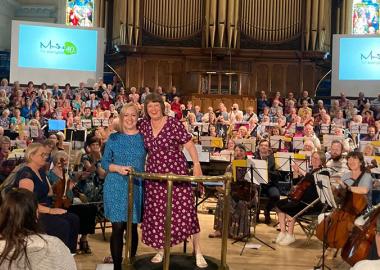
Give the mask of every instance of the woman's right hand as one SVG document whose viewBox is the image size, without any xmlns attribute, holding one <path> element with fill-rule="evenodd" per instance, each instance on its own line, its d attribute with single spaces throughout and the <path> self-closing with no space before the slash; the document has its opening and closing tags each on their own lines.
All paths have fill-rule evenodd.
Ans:
<svg viewBox="0 0 380 270">
<path fill-rule="evenodd" d="M 49 213 L 49 214 L 56 215 L 61 215 L 67 213 L 67 210 L 59 208 L 50 208 Z"/>
<path fill-rule="evenodd" d="M 131 167 L 127 166 L 118 166 L 118 168 L 117 172 L 122 175 L 129 175 L 130 171 L 131 171 Z"/>
</svg>

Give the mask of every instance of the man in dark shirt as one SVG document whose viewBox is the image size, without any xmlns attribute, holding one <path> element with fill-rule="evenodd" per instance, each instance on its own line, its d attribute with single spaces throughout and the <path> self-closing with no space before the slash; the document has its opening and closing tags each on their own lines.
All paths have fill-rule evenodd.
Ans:
<svg viewBox="0 0 380 270">
<path fill-rule="evenodd" d="M 280 192 L 278 186 L 278 182 L 280 176 L 276 170 L 275 165 L 275 160 L 270 148 L 270 144 L 269 140 L 264 139 L 259 142 L 258 146 L 258 150 L 254 154 L 254 159 L 268 160 L 268 173 L 269 179 L 268 184 L 261 185 L 262 190 L 261 194 L 268 197 L 268 202 L 266 206 L 264 214 L 265 214 L 265 223 L 268 224 L 271 222 L 270 216 L 270 212 L 278 202 L 280 198 Z"/>
</svg>

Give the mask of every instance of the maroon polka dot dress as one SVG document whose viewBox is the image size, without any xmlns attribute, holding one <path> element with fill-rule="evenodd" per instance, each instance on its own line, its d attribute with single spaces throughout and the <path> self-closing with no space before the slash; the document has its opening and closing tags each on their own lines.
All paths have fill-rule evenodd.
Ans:
<svg viewBox="0 0 380 270">
<path fill-rule="evenodd" d="M 155 173 L 173 173 L 181 175 L 186 175 L 188 171 L 186 159 L 182 151 L 182 145 L 186 143 L 191 139 L 191 135 L 187 132 L 182 124 L 176 119 L 172 117 L 168 117 L 166 123 L 158 135 L 154 137 L 151 125 L 149 119 L 144 119 L 139 126 L 139 130 L 144 136 L 144 144 L 148 152 L 148 156 L 146 164 L 146 172 Z M 164 249 L 164 229 L 167 197 L 166 192 L 166 182 L 152 181 L 145 181 L 144 192 L 144 210 L 142 228 L 142 241 L 147 245 L 157 249 Z M 190 183 L 184 183 L 174 182 L 173 189 L 173 201 L 171 228 L 171 246 L 181 243 L 190 236 L 200 231 L 199 223 L 196 211 L 193 192 Z"/>
</svg>

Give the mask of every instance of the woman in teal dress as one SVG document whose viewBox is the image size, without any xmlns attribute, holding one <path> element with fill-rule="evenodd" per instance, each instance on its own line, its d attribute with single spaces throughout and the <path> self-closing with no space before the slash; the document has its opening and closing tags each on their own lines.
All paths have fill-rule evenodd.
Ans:
<svg viewBox="0 0 380 270">
<path fill-rule="evenodd" d="M 120 131 L 111 135 L 107 141 L 101 165 L 108 172 L 103 189 L 105 217 L 112 222 L 112 231 L 110 245 L 112 258 L 115 270 L 121 269 L 123 244 L 123 235 L 126 227 L 128 204 L 128 186 L 129 174 L 131 167 L 138 172 L 142 172 L 144 168 L 146 154 L 142 135 L 138 131 L 136 127 L 138 116 L 138 111 L 134 104 L 130 103 L 123 107 L 119 115 Z M 136 254 L 138 242 L 137 224 L 141 222 L 142 215 L 143 187 L 143 180 L 134 178 L 134 197 L 133 214 L 132 237 L 132 249 L 131 253 L 132 257 Z"/>
</svg>

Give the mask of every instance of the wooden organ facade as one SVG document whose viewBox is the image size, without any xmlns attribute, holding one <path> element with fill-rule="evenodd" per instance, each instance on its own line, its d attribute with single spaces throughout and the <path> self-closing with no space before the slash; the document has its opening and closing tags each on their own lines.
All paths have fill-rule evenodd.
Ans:
<svg viewBox="0 0 380 270">
<path fill-rule="evenodd" d="M 112 63 L 127 85 L 140 87 L 147 86 L 154 88 L 160 85 L 166 90 L 175 85 L 182 95 L 226 95 L 255 98 L 262 89 L 271 95 L 278 90 L 284 95 L 290 90 L 297 94 L 307 89 L 312 94 L 317 83 L 327 70 L 326 65 L 321 65 L 325 52 L 330 50 L 331 34 L 343 31 L 346 18 L 342 10 L 347 7 L 346 0 L 159 0 L 99 0 L 103 18 L 98 19 L 106 28 L 107 36 L 111 38 L 113 47 L 109 47 L 109 53 L 115 46 L 123 58 Z"/>
</svg>

